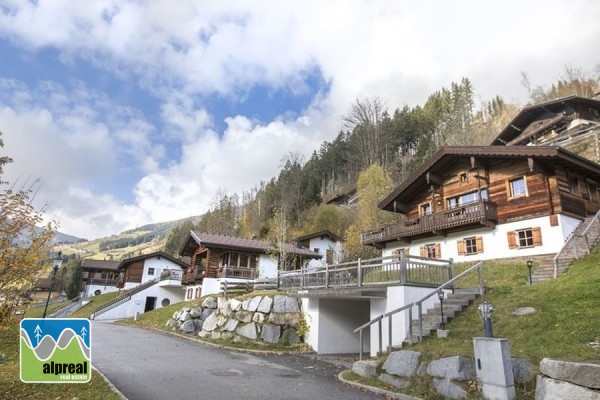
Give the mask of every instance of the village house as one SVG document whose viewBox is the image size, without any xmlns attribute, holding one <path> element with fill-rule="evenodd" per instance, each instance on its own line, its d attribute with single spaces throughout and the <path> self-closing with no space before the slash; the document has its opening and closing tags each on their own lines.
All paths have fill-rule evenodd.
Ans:
<svg viewBox="0 0 600 400">
<path fill-rule="evenodd" d="M 123 298 L 117 298 L 114 303 L 108 305 L 103 309 L 94 312 L 90 319 L 110 319 L 129 318 L 142 313 L 183 301 L 185 293 L 181 281 L 183 273 L 188 266 L 184 262 L 160 251 L 127 259 L 120 262 L 118 266 L 119 275 L 117 286 L 120 290 L 127 291 L 127 296 Z"/>
<path fill-rule="evenodd" d="M 400 252 L 431 258 L 451 258 L 458 262 L 513 257 L 528 257 L 546 254 L 556 254 L 576 227 L 589 216 L 593 216 L 600 208 L 598 185 L 600 181 L 600 165 L 557 146 L 471 146 L 467 147 L 446 147 L 439 150 L 407 179 L 379 203 L 379 208 L 404 215 L 397 223 L 371 229 L 361 234 L 362 243 L 382 248 L 383 255 L 396 255 Z"/>
<path fill-rule="evenodd" d="M 343 249 L 342 247 L 343 239 L 328 230 L 324 230 L 317 232 L 299 237 L 296 240 L 302 247 L 310 249 L 324 257 L 320 259 L 311 259 L 308 263 L 307 268 L 315 268 L 340 263 L 343 259 Z"/>
<path fill-rule="evenodd" d="M 179 253 L 183 257 L 189 257 L 191 261 L 190 266 L 183 276 L 182 284 L 187 285 L 186 299 L 192 299 L 221 292 L 221 283 L 225 281 L 233 283 L 246 281 L 276 279 L 279 269 L 300 269 L 307 264 L 310 260 L 321 259 L 322 255 L 305 247 L 299 242 L 295 245 L 289 244 L 277 244 L 254 238 L 245 238 L 190 230 L 190 234 Z M 285 260 L 285 265 L 279 265 L 281 257 Z"/>
<path fill-rule="evenodd" d="M 83 289 L 82 291 L 83 297 L 88 297 L 101 294 L 113 292 L 118 290 L 117 283 L 119 276 L 119 272 L 118 268 L 120 263 L 121 262 L 117 261 L 84 259 L 81 266 L 82 270 Z"/>
</svg>

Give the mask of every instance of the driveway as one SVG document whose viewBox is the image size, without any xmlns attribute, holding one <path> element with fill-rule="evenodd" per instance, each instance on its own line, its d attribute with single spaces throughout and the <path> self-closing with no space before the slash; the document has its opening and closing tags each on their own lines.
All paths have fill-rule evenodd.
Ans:
<svg viewBox="0 0 600 400">
<path fill-rule="evenodd" d="M 225 350 L 168 334 L 99 321 L 92 321 L 92 363 L 130 400 L 167 400 L 190 399 L 216 400 L 255 399 L 307 399 L 314 400 L 323 398 L 357 400 L 362 399 L 382 399 L 377 395 L 359 391 L 335 379 L 336 375 L 345 368 L 308 355 L 263 356 Z"/>
</svg>

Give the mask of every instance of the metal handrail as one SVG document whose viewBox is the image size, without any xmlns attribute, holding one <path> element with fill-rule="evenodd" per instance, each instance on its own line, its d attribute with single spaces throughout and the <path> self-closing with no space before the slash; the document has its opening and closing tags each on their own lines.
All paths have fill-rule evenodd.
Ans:
<svg viewBox="0 0 600 400">
<path fill-rule="evenodd" d="M 600 209 L 595 215 L 583 232 L 579 235 L 577 235 L 573 232 L 567 239 L 567 240 L 563 246 L 553 259 L 553 277 L 555 280 L 558 276 L 558 262 L 561 256 L 566 249 L 568 249 L 570 244 L 574 242 L 575 248 L 575 258 L 579 258 L 577 252 L 577 245 L 574 238 L 577 236 L 583 237 L 586 243 L 587 249 L 588 254 L 591 247 L 589 241 L 588 235 L 589 231 L 593 226 L 595 222 L 600 221 Z"/>
<path fill-rule="evenodd" d="M 399 308 L 390 311 L 375 318 L 355 329 L 353 333 L 359 333 L 360 348 L 359 357 L 362 361 L 363 345 L 363 330 L 369 327 L 375 323 L 378 323 L 379 331 L 379 352 L 382 352 L 382 319 L 388 317 L 390 318 L 388 325 L 389 332 L 388 337 L 388 351 L 391 351 L 392 345 L 392 316 L 402 311 L 409 309 L 409 337 L 412 339 L 413 334 L 412 329 L 412 306 L 418 306 L 419 334 L 419 341 L 422 341 L 423 336 L 422 313 L 422 303 L 435 294 L 444 288 L 453 287 L 454 282 L 476 269 L 478 270 L 478 286 L 480 295 L 484 295 L 482 268 L 483 262 L 481 261 L 441 285 L 419 300 L 414 302 L 409 303 Z"/>
</svg>

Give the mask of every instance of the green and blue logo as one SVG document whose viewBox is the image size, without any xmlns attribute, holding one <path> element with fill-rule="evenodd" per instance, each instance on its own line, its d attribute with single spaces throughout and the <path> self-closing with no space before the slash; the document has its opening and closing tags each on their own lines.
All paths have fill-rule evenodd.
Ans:
<svg viewBox="0 0 600 400">
<path fill-rule="evenodd" d="M 52 319 L 25 318 L 20 323 L 20 373 L 21 381 L 28 383 L 82 383 L 89 382 L 91 378 L 91 325 L 89 319 L 74 319 L 62 318 Z"/>
</svg>

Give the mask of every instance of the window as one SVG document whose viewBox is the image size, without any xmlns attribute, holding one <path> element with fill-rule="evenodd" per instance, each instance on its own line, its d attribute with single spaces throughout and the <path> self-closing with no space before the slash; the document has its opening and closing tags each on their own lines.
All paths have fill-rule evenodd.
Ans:
<svg viewBox="0 0 600 400">
<path fill-rule="evenodd" d="M 541 246 L 542 242 L 541 230 L 538 226 L 533 228 L 529 228 L 508 232 L 507 233 L 509 248 L 511 249 L 526 248 L 530 247 Z"/>
<path fill-rule="evenodd" d="M 434 258 L 441 258 L 441 247 L 439 243 L 436 243 L 432 244 L 427 244 L 423 246 L 420 247 L 420 253 L 421 257 Z"/>
<path fill-rule="evenodd" d="M 465 173 L 461 173 L 459 177 L 460 177 L 460 182 L 467 182 L 468 180 L 467 174 Z"/>
<path fill-rule="evenodd" d="M 519 177 L 521 178 L 514 179 L 509 181 L 510 197 L 513 197 L 512 198 L 525 196 L 527 195 L 526 188 L 525 178 L 523 177 Z"/>
<path fill-rule="evenodd" d="M 447 208 L 449 209 L 457 207 L 466 204 L 479 201 L 481 199 L 488 200 L 488 193 L 487 189 L 482 189 L 478 192 L 474 192 L 468 193 L 453 197 L 447 199 Z"/>
<path fill-rule="evenodd" d="M 568 177 L 569 189 L 572 195 L 580 195 L 579 183 L 579 179 L 575 176 L 569 175 Z"/>
<path fill-rule="evenodd" d="M 483 253 L 483 240 L 481 236 L 476 237 L 471 237 L 460 240 L 457 241 L 458 253 L 460 255 L 471 255 L 481 253 Z"/>
<path fill-rule="evenodd" d="M 420 215 L 427 215 L 431 214 L 431 207 L 430 203 L 425 203 L 420 206 Z"/>
<path fill-rule="evenodd" d="M 402 255 L 405 260 L 408 256 L 408 249 L 406 248 L 400 248 L 402 249 L 397 249 L 392 251 L 392 260 L 391 260 L 393 263 L 400 262 L 401 258 Z"/>
<path fill-rule="evenodd" d="M 319 254 L 320 249 L 318 248 L 314 248 L 313 251 L 318 254 Z"/>
<path fill-rule="evenodd" d="M 591 181 L 587 181 L 588 189 L 589 194 L 592 201 L 597 203 L 599 199 L 598 196 L 598 188 L 596 182 Z"/>
<path fill-rule="evenodd" d="M 154 275 L 155 271 L 155 268 L 148 268 L 148 275 Z"/>
</svg>

